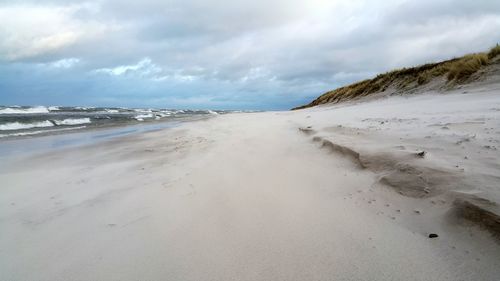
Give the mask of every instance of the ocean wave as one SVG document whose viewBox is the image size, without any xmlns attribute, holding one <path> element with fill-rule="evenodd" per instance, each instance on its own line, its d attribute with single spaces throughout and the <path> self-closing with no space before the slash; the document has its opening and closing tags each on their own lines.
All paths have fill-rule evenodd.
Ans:
<svg viewBox="0 0 500 281">
<path fill-rule="evenodd" d="M 119 110 L 113 109 L 106 109 L 104 110 L 108 113 L 119 113 Z"/>
<path fill-rule="evenodd" d="M 54 126 L 55 125 L 51 122 L 47 120 L 43 121 L 42 121 L 30 123 L 10 122 L 11 123 L 0 124 L 0 131 L 19 130 L 35 128 L 50 127 Z"/>
<path fill-rule="evenodd" d="M 156 115 L 155 116 L 157 119 L 170 116 L 173 113 L 167 112 L 159 112 L 154 114 Z"/>
<path fill-rule="evenodd" d="M 61 109 L 57 106 L 51 106 L 47 108 L 49 109 L 47 110 L 52 111 L 57 111 Z"/>
<path fill-rule="evenodd" d="M 138 121 L 144 121 L 145 118 L 153 118 L 153 114 L 139 114 L 141 115 L 136 115 L 134 118 Z"/>
<path fill-rule="evenodd" d="M 12 107 L 8 107 L 1 109 L 0 110 L 0 114 L 28 114 L 45 113 L 49 113 L 49 109 L 43 106 L 38 106 L 34 107 L 26 108 Z"/>
<path fill-rule="evenodd" d="M 91 122 L 90 118 L 79 118 L 75 119 L 71 119 L 57 120 L 53 120 L 54 123 L 59 126 L 64 125 L 74 125 L 87 124 L 91 123 Z"/>
<path fill-rule="evenodd" d="M 75 108 L 73 109 L 85 111 L 88 110 L 92 110 L 96 108 L 94 107 L 89 107 L 77 106 L 72 108 Z"/>
<path fill-rule="evenodd" d="M 65 128 L 55 129 L 43 130 L 35 131 L 23 132 L 7 134 L 0 134 L 0 138 L 9 137 L 24 136 L 41 134 L 42 133 L 46 133 L 63 131 L 74 130 L 86 128 L 86 126 L 81 126 L 77 127 Z"/>
<path fill-rule="evenodd" d="M 151 109 L 133 109 L 133 111 L 141 113 L 151 113 L 154 111 Z"/>
<path fill-rule="evenodd" d="M 214 115 L 220 115 L 216 112 L 211 110 L 207 110 L 207 113 Z"/>
</svg>

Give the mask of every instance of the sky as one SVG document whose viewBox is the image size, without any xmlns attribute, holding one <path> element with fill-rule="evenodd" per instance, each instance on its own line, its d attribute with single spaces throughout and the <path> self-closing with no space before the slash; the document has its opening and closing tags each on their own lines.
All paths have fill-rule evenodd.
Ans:
<svg viewBox="0 0 500 281">
<path fill-rule="evenodd" d="M 134 107 L 213 109 L 286 109 L 306 103 L 324 92 L 392 69 L 446 59 L 472 52 L 485 51 L 500 41 L 500 1 L 496 0 L 370 0 L 225 0 L 143 0 L 139 1 L 109 0 L 0 0 L 0 105 L 128 106 Z"/>
</svg>

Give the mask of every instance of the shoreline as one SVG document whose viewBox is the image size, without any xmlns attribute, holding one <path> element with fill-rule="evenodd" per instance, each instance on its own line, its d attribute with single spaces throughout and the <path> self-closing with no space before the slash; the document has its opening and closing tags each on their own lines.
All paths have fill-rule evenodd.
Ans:
<svg viewBox="0 0 500 281">
<path fill-rule="evenodd" d="M 500 245 L 487 230 L 461 220 L 451 213 L 453 194 L 459 192 L 497 201 L 500 190 L 496 189 L 499 153 L 495 148 L 500 137 L 500 97 L 492 91 L 479 93 L 394 97 L 362 103 L 320 107 L 300 111 L 229 114 L 194 122 L 187 122 L 178 127 L 121 137 L 97 144 L 54 151 L 19 160 L 0 167 L 0 181 L 3 187 L 0 203 L 0 228 L 4 230 L 0 242 L 0 271 L 9 280 L 53 280 L 67 279 L 90 280 L 362 280 L 493 280 L 500 274 Z M 461 186 L 449 186 L 433 178 L 448 178 Z M 418 183 L 419 176 L 426 179 L 425 184 L 408 186 L 408 178 Z M 416 171 L 417 177 L 412 173 L 400 175 L 397 171 Z"/>
<path fill-rule="evenodd" d="M 9 134 L 0 135 L 0 141 L 20 140 L 34 138 L 79 133 L 91 132 L 124 128 L 129 127 L 160 127 L 166 123 L 179 123 L 199 120 L 212 117 L 211 116 L 195 115 L 187 115 L 187 116 L 168 118 L 160 120 L 147 121 L 147 122 L 138 121 L 134 123 L 121 123 L 109 124 L 98 126 L 88 126 L 84 124 L 79 125 L 79 124 L 67 126 L 59 125 L 55 127 L 62 127 L 55 129 L 47 128 L 31 128 L 27 131 L 23 131 Z M 9 131 L 0 131 L 0 132 L 4 133 Z M 37 130 L 42 129 L 44 130 Z"/>
<path fill-rule="evenodd" d="M 100 142 L 131 135 L 138 134 L 167 129 L 182 125 L 184 123 L 195 122 L 213 117 L 211 116 L 193 116 L 193 117 L 175 120 L 165 120 L 152 123 L 134 124 L 116 125 L 104 127 L 100 127 L 86 128 L 78 130 L 70 130 L 74 128 L 68 128 L 68 130 L 59 130 L 52 132 L 40 134 L 0 138 L 0 158 L 8 157 L 12 155 L 16 158 L 16 154 L 23 153 L 26 157 L 37 151 L 42 152 L 45 150 L 55 150 L 67 148 L 76 148 L 83 146 L 97 144 Z"/>
<path fill-rule="evenodd" d="M 72 131 L 78 132 L 91 130 L 122 127 L 144 124 L 160 124 L 163 122 L 180 122 L 194 120 L 220 114 L 226 114 L 242 112 L 251 112 L 253 111 L 219 110 L 157 109 L 112 108 L 94 107 L 90 108 L 84 107 L 65 107 L 49 106 L 51 107 L 38 106 L 8 107 L 0 105 L 0 140 L 5 139 L 18 139 L 37 136 L 61 134 L 68 133 Z"/>
</svg>

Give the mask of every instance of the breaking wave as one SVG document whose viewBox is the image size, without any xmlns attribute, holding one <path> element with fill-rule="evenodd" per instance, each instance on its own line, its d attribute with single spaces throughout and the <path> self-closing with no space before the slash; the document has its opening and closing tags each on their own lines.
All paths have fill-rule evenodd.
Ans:
<svg viewBox="0 0 500 281">
<path fill-rule="evenodd" d="M 35 107 L 24 108 L 18 107 L 8 107 L 0 109 L 0 114 L 30 114 L 49 113 L 49 109 L 45 107 L 41 106 L 37 106 Z"/>
<path fill-rule="evenodd" d="M 41 130 L 36 131 L 22 132 L 7 134 L 0 134 L 0 138 L 8 137 L 12 137 L 27 136 L 41 134 L 43 133 L 58 132 L 64 131 L 75 130 L 86 128 L 86 126 L 80 126 L 78 127 L 74 127 L 57 129 Z"/>
<path fill-rule="evenodd" d="M 153 114 L 139 114 L 141 115 L 136 115 L 134 118 L 139 121 L 144 121 L 144 119 L 149 118 L 153 118 Z"/>
<path fill-rule="evenodd" d="M 71 119 L 57 120 L 52 121 L 57 125 L 59 126 L 62 125 L 76 125 L 87 124 L 91 123 L 91 122 L 90 118 L 79 118 L 75 119 Z"/>
<path fill-rule="evenodd" d="M 11 122 L 3 124 L 0 124 L 0 131 L 25 130 L 35 128 L 44 128 L 56 126 L 66 126 L 86 124 L 92 123 L 91 122 L 90 118 L 80 118 L 76 119 L 52 120 L 39 121 L 30 123 L 16 122 Z"/>
<path fill-rule="evenodd" d="M 11 123 L 0 124 L 0 131 L 19 130 L 35 128 L 51 127 L 55 125 L 50 121 L 46 120 L 47 121 L 43 121 L 30 123 L 10 122 Z"/>
</svg>

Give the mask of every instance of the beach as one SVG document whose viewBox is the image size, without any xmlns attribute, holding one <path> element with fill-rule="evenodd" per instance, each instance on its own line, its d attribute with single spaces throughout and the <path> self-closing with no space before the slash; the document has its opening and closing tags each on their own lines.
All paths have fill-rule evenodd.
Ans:
<svg viewBox="0 0 500 281">
<path fill-rule="evenodd" d="M 356 101 L 292 111 L 225 114 L 164 129 L 124 136 L 91 144 L 20 155 L 11 155 L 0 163 L 0 270 L 3 280 L 496 280 L 500 274 L 500 246 L 494 224 L 484 224 L 489 214 L 499 214 L 496 202 L 500 202 L 500 151 L 500 85 L 494 84 L 485 88 L 459 89 L 446 94 L 431 93 L 423 95 Z M 467 211 L 471 205 L 477 207 L 481 220 L 474 220 Z"/>
</svg>

